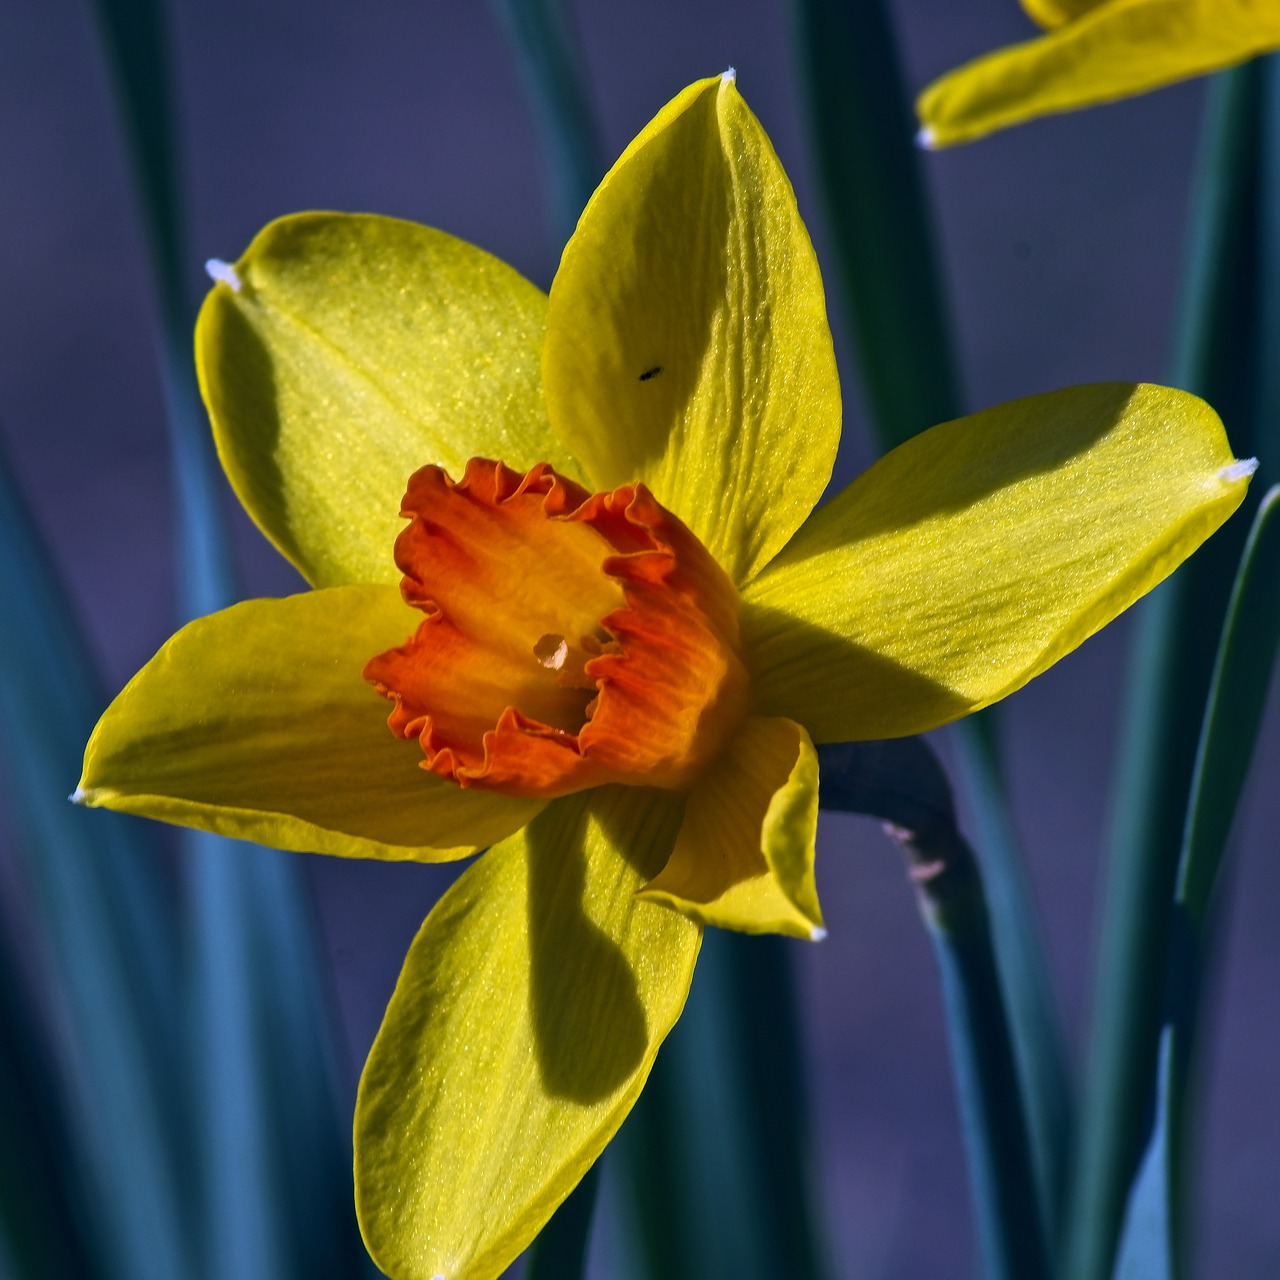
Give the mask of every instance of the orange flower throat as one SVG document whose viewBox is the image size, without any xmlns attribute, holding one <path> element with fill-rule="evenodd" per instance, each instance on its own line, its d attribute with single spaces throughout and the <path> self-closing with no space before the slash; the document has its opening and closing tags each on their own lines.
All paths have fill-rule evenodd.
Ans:
<svg viewBox="0 0 1280 1280">
<path fill-rule="evenodd" d="M 719 753 L 747 712 L 747 676 L 739 655 L 738 594 L 730 579 L 692 532 L 640 483 L 593 495 L 541 462 L 523 476 L 498 462 L 472 458 L 458 483 L 433 464 L 411 476 L 401 512 L 412 521 L 395 542 L 404 599 L 427 614 L 413 638 L 367 663 L 364 676 L 396 704 L 388 720 L 393 733 L 421 741 L 427 770 L 460 783 L 522 796 L 554 796 L 613 781 L 680 789 L 691 783 Z"/>
</svg>

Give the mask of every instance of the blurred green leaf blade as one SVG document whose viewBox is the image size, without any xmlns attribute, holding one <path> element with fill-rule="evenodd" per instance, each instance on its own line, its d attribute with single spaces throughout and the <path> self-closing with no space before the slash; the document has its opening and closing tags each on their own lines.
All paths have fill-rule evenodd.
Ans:
<svg viewBox="0 0 1280 1280">
<path fill-rule="evenodd" d="M 1109 1280 L 1130 1191 L 1144 1151 L 1157 1071 L 1162 1003 L 1177 871 L 1201 723 L 1231 585 L 1257 499 L 1258 479 L 1242 511 L 1139 608 L 1124 702 L 1108 846 L 1109 852 L 1080 1142 L 1073 1180 L 1067 1265 L 1070 1280 Z M 1275 309 L 1265 302 L 1263 260 L 1277 251 L 1275 226 L 1280 210 L 1269 174 L 1280 170 L 1280 131 L 1265 129 L 1265 105 L 1280 66 L 1273 57 L 1221 73 L 1210 82 L 1192 194 L 1170 381 L 1207 399 L 1222 414 L 1238 456 L 1260 456 L 1264 478 L 1280 450 L 1280 427 L 1262 408 L 1274 399 L 1280 372 L 1263 319 Z"/>
<path fill-rule="evenodd" d="M 1232 590 L 1200 739 L 1180 861 L 1178 899 L 1198 931 L 1203 928 L 1229 834 L 1254 751 L 1280 642 L 1280 485 L 1275 485 L 1262 496 Z"/>
<path fill-rule="evenodd" d="M 527 1253 L 523 1280 L 581 1280 L 584 1274 L 601 1169 L 597 1161 L 540 1233 Z"/>
<path fill-rule="evenodd" d="M 16 819 L 16 845 L 38 922 L 35 931 L 66 1010 L 72 1041 L 64 1069 L 71 1093 L 68 1125 L 92 1179 L 89 1191 L 96 1240 L 111 1274 L 143 1280 L 190 1273 L 189 1207 L 178 1197 L 187 1137 L 182 1127 L 179 973 L 181 968 L 175 917 L 157 853 L 138 823 L 100 822 L 67 802 L 66 794 L 103 697 L 69 602 L 5 458 L 0 455 L 0 593 L 25 607 L 0 610 L 0 743 L 9 809 Z"/>
<path fill-rule="evenodd" d="M 1155 1126 L 1131 1191 L 1117 1253 L 1114 1280 L 1172 1280 L 1181 1273 L 1176 1264 L 1178 1253 L 1170 1210 L 1175 1193 L 1171 1183 L 1169 1118 L 1172 1089 L 1171 1076 L 1174 1069 L 1173 1027 L 1165 1026 L 1160 1039 Z"/>
<path fill-rule="evenodd" d="M 890 14 L 881 0 L 852 4 L 837 0 L 794 0 L 803 85 L 808 93 L 810 132 L 835 243 L 843 295 L 855 327 L 863 387 L 882 452 L 937 423 L 959 416 L 961 400 L 932 222 L 914 137 L 916 125 L 906 90 Z"/>
<path fill-rule="evenodd" d="M 26 995 L 8 941 L 0 935 L 0 1131 L 5 1136 L 0 1145 L 0 1274 L 20 1280 L 63 1280 L 64 1276 L 95 1280 L 104 1275 L 86 1235 L 88 1217 L 79 1170 L 66 1127 L 66 1112 L 54 1088 L 55 1068 L 45 1042 L 45 1030 Z"/>
<path fill-rule="evenodd" d="M 1175 920 L 1165 972 L 1165 1015 L 1160 1039 L 1152 1130 L 1130 1196 L 1117 1254 L 1116 1280 L 1176 1280 L 1185 1274 L 1183 1239 L 1187 1220 L 1183 1198 L 1192 1178 L 1186 1163 L 1190 1109 L 1189 1091 L 1208 943 L 1210 906 L 1234 817 L 1246 781 L 1280 647 L 1280 486 L 1274 486 L 1261 500 L 1234 583 L 1205 713 L 1181 852 Z"/>
<path fill-rule="evenodd" d="M 808 1138 L 807 1090 L 801 1067 L 791 939 L 747 936 L 711 928 L 705 935 L 689 1003 L 655 1063 L 646 1088 L 620 1136 L 619 1157 L 633 1205 L 632 1219 L 642 1274 L 656 1280 L 768 1280 L 781 1274 L 809 1280 L 827 1275 L 821 1227 L 814 1205 Z"/>
<path fill-rule="evenodd" d="M 491 0 L 492 7 L 507 35 L 535 113 L 545 157 L 552 241 L 558 249 L 568 240 L 587 201 L 605 172 L 604 149 L 596 122 L 585 63 L 572 19 L 564 0 Z"/>
<path fill-rule="evenodd" d="M 919 152 L 915 144 L 916 120 L 906 89 L 891 16 L 882 0 L 850 5 L 839 0 L 793 0 L 803 81 L 808 93 L 810 130 L 837 254 L 843 296 L 853 322 L 864 394 L 879 448 L 884 452 L 929 426 L 958 417 L 964 411 L 945 290 Z M 976 821 L 975 848 L 984 872 L 1001 983 L 1005 989 L 1021 1088 L 1030 1128 L 1042 1214 L 1052 1226 L 1062 1212 L 1074 1105 L 1065 1036 L 1031 892 L 1005 794 L 995 712 L 988 711 L 959 723 L 951 733 L 957 768 Z"/>
<path fill-rule="evenodd" d="M 204 1221 L 202 1240 L 212 1275 L 237 1280 L 346 1275 L 367 1262 L 352 1209 L 349 1125 L 340 1114 L 328 994 L 324 987 L 301 866 L 283 855 L 201 835 L 184 835 L 194 943 L 195 1045 L 202 1091 L 199 1124 Z M 159 313 L 161 378 L 166 401 L 179 546 L 177 585 L 180 615 L 185 618 L 222 608 L 238 595 L 224 513 L 225 491 L 195 381 L 191 343 L 192 323 L 181 194 L 181 160 L 164 8 L 159 0 L 93 0 L 113 78 L 149 251 Z"/>
</svg>

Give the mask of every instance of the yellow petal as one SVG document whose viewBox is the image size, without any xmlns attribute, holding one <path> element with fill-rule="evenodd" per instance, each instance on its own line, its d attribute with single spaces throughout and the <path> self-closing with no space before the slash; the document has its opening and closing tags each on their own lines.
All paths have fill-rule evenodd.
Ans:
<svg viewBox="0 0 1280 1280">
<path fill-rule="evenodd" d="M 1280 5 L 1274 0 L 1108 0 L 1043 37 L 988 54 L 938 79 L 922 93 L 916 106 L 928 144 L 942 146 L 972 140 L 998 129 L 1045 115 L 1103 103 L 1226 67 L 1280 46 Z"/>
<path fill-rule="evenodd" d="M 1033 20 L 1046 29 L 1052 29 L 1079 18 L 1088 12 L 1110 2 L 1108 0 L 1021 0 L 1022 7 Z"/>
<path fill-rule="evenodd" d="M 260 528 L 315 586 L 398 580 L 391 547 L 402 524 L 398 514 L 408 476 L 424 463 L 439 463 L 458 478 L 471 455 L 499 459 L 522 471 L 541 459 L 574 476 L 581 474 L 547 427 L 541 392 L 540 358 L 547 298 L 509 267 L 462 241 L 435 230 L 383 217 L 313 212 L 270 223 L 210 293 L 200 314 L 196 338 L 198 371 L 222 461 L 237 494 Z"/>
<path fill-rule="evenodd" d="M 402 603 L 395 587 L 366 586 L 327 589 L 285 599 L 249 601 L 191 623 L 170 640 L 106 710 L 88 745 L 78 798 L 85 802 L 283 848 L 351 856 L 434 861 L 465 855 L 515 831 L 538 811 L 538 803 L 460 788 L 422 770 L 419 744 L 394 738 L 387 726 L 387 705 L 362 678 L 363 665 L 376 651 L 403 641 L 422 616 Z"/>
<path fill-rule="evenodd" d="M 666 859 L 680 821 L 681 801 L 669 793 L 615 786 L 555 801 L 523 832 L 488 852 L 462 876 L 429 916 L 411 949 L 361 1079 L 355 1122 L 357 1208 L 366 1242 L 377 1265 L 398 1280 L 484 1280 L 498 1276 L 534 1236 L 605 1146 L 638 1096 L 660 1043 L 684 1006 L 702 931 L 683 916 L 635 899 L 635 891 Z"/>
<path fill-rule="evenodd" d="M 1099 384 L 1024 399 L 931 429 L 891 452 L 818 513 L 746 593 L 745 634 L 760 713 L 793 715 L 820 742 L 896 737 L 926 730 L 1001 698 L 1055 662 L 1166 576 L 1231 514 L 1243 499 L 1252 465 L 1235 463 L 1216 413 L 1192 395 L 1154 386 Z"/>
<path fill-rule="evenodd" d="M 716 767 L 697 784 L 687 798 L 685 816 L 672 856 L 660 874 L 641 890 L 641 897 L 671 906 L 701 923 L 754 933 L 775 932 L 814 940 L 824 936 L 813 868 L 818 805 L 818 760 L 808 733 L 793 721 L 783 718 L 751 717 Z"/>
<path fill-rule="evenodd" d="M 765 564 L 811 511 L 829 477 L 839 436 L 839 389 L 820 275 L 791 187 L 765 134 L 727 74 L 686 88 L 636 138 L 596 191 L 565 251 L 552 291 L 543 374 L 552 424 L 599 489 L 643 479 L 662 503 L 686 522 L 739 583 Z"/>
</svg>

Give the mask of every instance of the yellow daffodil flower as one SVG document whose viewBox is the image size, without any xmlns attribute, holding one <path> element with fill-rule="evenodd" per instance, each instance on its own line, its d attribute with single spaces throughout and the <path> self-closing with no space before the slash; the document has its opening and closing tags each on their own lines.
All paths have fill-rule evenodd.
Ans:
<svg viewBox="0 0 1280 1280">
<path fill-rule="evenodd" d="M 1230 66 L 1280 47 L 1280 0 L 1022 0 L 1024 9 L 1048 34 L 987 54 L 941 77 L 926 89 L 917 102 L 922 144 L 940 147 L 973 140 L 1001 128 L 1049 114 L 1079 109 L 1130 96 Z"/>
<path fill-rule="evenodd" d="M 196 334 L 199 372 L 223 464 L 247 511 L 315 589 L 284 600 L 252 600 L 186 626 L 135 678 L 106 712 L 87 749 L 80 800 L 292 849 L 430 862 L 491 847 L 437 904 L 412 947 L 361 1079 L 355 1126 L 358 1211 L 374 1260 L 399 1280 L 494 1278 L 528 1243 L 604 1147 L 630 1108 L 685 1000 L 704 924 L 817 938 L 823 927 L 814 878 L 818 743 L 918 733 L 995 701 L 1046 668 L 1165 576 L 1238 506 L 1248 481 L 1211 409 L 1180 391 L 1133 385 L 1090 386 L 1024 400 L 935 428 L 893 452 L 815 514 L 836 454 L 842 408 L 819 271 L 787 177 L 729 74 L 689 86 L 631 144 L 588 205 L 547 297 L 491 256 L 438 231 L 381 217 L 308 214 L 270 224 L 235 265 L 220 264 Z"/>
</svg>

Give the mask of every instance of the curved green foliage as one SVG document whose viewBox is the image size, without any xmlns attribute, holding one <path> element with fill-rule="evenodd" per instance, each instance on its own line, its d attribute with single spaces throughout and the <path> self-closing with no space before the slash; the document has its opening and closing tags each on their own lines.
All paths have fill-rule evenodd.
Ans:
<svg viewBox="0 0 1280 1280">
<path fill-rule="evenodd" d="M 178 984 L 180 957 L 176 924 L 157 851 L 139 827 L 113 816 L 102 823 L 66 802 L 67 783 L 102 699 L 88 653 L 55 570 L 4 460 L 0 457 L 0 593 L 21 605 L 0 612 L 0 774 L 32 897 L 29 909 L 53 991 L 59 993 L 72 1038 L 72 1055 L 61 1065 L 69 1087 L 67 1123 L 88 1183 L 86 1195 L 96 1251 L 107 1267 L 140 1280 L 160 1280 L 189 1271 L 193 1258 L 184 1228 L 188 1206 L 179 1199 L 183 1151 Z"/>
<path fill-rule="evenodd" d="M 1280 486 L 1275 486 L 1263 497 L 1236 576 L 1204 716 L 1180 857 L 1175 915 L 1165 972 L 1166 992 L 1156 1080 L 1154 1123 L 1130 1197 L 1119 1248 L 1116 1275 L 1119 1280 L 1175 1280 L 1185 1274 L 1186 1212 L 1182 1200 L 1191 1178 L 1187 1167 L 1189 1102 L 1188 1091 L 1209 943 L 1209 912 L 1228 838 L 1248 772 L 1280 646 Z"/>
<path fill-rule="evenodd" d="M 173 1183 L 177 1187 L 202 1178 L 200 1240 L 209 1246 L 211 1267 L 238 1280 L 274 1280 L 282 1274 L 347 1276 L 362 1256 L 350 1207 L 349 1138 L 337 1108 L 325 995 L 319 985 L 300 867 L 260 851 L 238 857 L 232 844 L 196 835 L 187 855 L 198 989 L 192 1026 L 203 1069 L 199 1114 L 201 1165 Z M 178 527 L 177 588 L 180 614 L 186 618 L 213 611 L 235 598 L 235 577 L 223 522 L 224 492 L 196 386 L 190 351 L 189 261 L 182 215 L 180 156 L 166 25 L 160 0 L 93 0 L 105 52 L 110 65 L 153 275 Z M 159 1275 L 195 1275 L 192 1265 L 174 1262 Z M 174 1213 L 168 1223 L 195 1229 L 190 1218 Z M 102 815 L 85 816 L 101 831 Z M 272 973 L 281 985 L 261 980 Z"/>
<path fill-rule="evenodd" d="M 1066 1272 L 1075 1280 L 1109 1280 L 1126 1203 L 1146 1139 L 1144 1118 L 1151 1113 L 1171 915 L 1185 817 L 1202 717 L 1230 586 L 1249 525 L 1239 516 L 1139 611 L 1123 711 L 1108 844 L 1108 864 L 1081 1132 L 1073 1182 Z M 1271 356 L 1275 340 L 1257 322 L 1275 309 L 1262 298 L 1268 236 L 1276 254 L 1275 220 L 1280 219 L 1280 201 L 1270 195 L 1263 176 L 1278 165 L 1280 135 L 1264 130 L 1265 99 L 1278 68 L 1274 59 L 1225 73 L 1211 84 L 1191 205 L 1171 381 L 1208 399 L 1233 426 L 1233 441 L 1242 456 L 1257 454 L 1263 466 L 1254 486 L 1271 480 L 1280 443 L 1280 420 L 1266 412 L 1280 388 L 1280 366 Z"/>
</svg>

